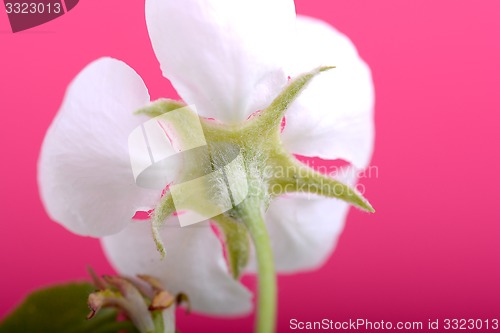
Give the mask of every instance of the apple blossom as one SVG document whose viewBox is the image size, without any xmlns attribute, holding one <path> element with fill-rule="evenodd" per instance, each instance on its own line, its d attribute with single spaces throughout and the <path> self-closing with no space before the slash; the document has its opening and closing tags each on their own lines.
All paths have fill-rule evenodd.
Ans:
<svg viewBox="0 0 500 333">
<path fill-rule="evenodd" d="M 374 210 L 360 194 L 350 188 L 356 182 L 355 171 L 367 167 L 371 156 L 374 136 L 373 111 L 374 95 L 370 71 L 349 39 L 325 23 L 312 18 L 296 17 L 293 0 L 265 0 L 241 1 L 219 0 L 146 0 L 146 19 L 151 41 L 165 77 L 169 79 L 185 103 L 164 99 L 151 102 L 143 81 L 129 66 L 115 59 L 103 58 L 88 65 L 69 86 L 63 103 L 44 140 L 39 163 L 39 180 L 41 195 L 49 215 L 74 233 L 101 238 L 108 258 L 120 273 L 132 276 L 146 274 L 157 277 L 171 293 L 185 292 L 189 297 L 193 310 L 215 315 L 237 315 L 247 313 L 252 309 L 250 292 L 236 279 L 245 271 L 259 271 L 259 299 L 258 330 L 265 332 L 273 329 L 275 288 L 274 267 L 279 272 L 292 272 L 315 268 L 322 264 L 331 252 L 342 229 L 349 203 L 369 212 Z M 225 165 L 236 150 L 243 160 L 242 166 L 236 166 L 236 177 L 227 176 L 215 185 L 209 183 L 202 195 L 209 204 L 218 205 L 221 199 L 215 193 L 229 182 L 248 186 L 248 195 L 242 203 L 211 219 L 222 233 L 223 245 L 208 221 L 183 229 L 174 221 L 176 209 L 168 186 L 165 192 L 141 187 L 135 182 L 129 158 L 128 137 L 133 130 L 149 119 L 193 104 L 199 116 L 192 111 L 183 121 L 173 124 L 174 130 L 166 134 L 175 142 L 188 141 L 193 124 L 201 124 L 210 154 L 192 154 L 177 164 L 166 165 L 166 170 L 173 180 L 169 185 L 181 184 L 194 175 L 202 176 Z M 352 165 L 334 179 L 323 175 L 295 160 L 293 154 L 349 161 Z M 149 221 L 132 220 L 137 211 L 153 211 Z M 199 201 L 186 199 L 193 211 L 204 211 Z M 287 170 L 277 177 L 276 169 Z M 286 113 L 284 129 L 281 122 Z"/>
</svg>

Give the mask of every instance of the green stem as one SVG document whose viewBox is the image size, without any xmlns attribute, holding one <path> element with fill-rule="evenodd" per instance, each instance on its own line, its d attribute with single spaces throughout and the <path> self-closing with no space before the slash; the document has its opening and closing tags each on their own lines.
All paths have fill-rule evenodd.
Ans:
<svg viewBox="0 0 500 333">
<path fill-rule="evenodd" d="M 269 236 L 260 209 L 253 207 L 255 209 L 247 209 L 244 220 L 246 226 L 253 241 L 256 253 L 258 269 L 258 296 L 256 333 L 274 333 L 276 316 L 277 294 L 277 287 L 273 256 Z"/>
</svg>

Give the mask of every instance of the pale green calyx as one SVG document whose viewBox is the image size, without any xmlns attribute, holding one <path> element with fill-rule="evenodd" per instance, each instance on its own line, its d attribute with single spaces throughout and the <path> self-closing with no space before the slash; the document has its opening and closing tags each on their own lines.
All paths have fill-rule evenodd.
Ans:
<svg viewBox="0 0 500 333">
<path fill-rule="evenodd" d="M 334 67 L 320 67 L 308 73 L 303 74 L 292 80 L 266 109 L 259 112 L 249 119 L 238 124 L 224 124 L 200 117 L 180 102 L 164 99 L 159 100 L 137 112 L 152 117 L 157 117 L 181 108 L 187 109 L 183 117 L 179 117 L 169 122 L 175 129 L 176 136 L 172 141 L 179 141 L 178 145 L 194 140 L 192 136 L 194 126 L 201 126 L 207 146 L 203 149 L 191 149 L 188 153 L 183 155 L 182 170 L 172 184 L 192 184 L 196 180 L 196 186 L 170 187 L 152 213 L 152 224 L 154 239 L 161 254 L 165 256 L 165 250 L 159 232 L 165 220 L 177 210 L 190 210 L 205 216 L 211 216 L 224 236 L 229 264 L 233 276 L 237 279 L 247 263 L 249 254 L 248 220 L 256 215 L 261 216 L 273 198 L 286 193 L 299 192 L 340 199 L 368 212 L 375 211 L 365 198 L 355 190 L 340 182 L 324 175 L 297 161 L 294 156 L 285 150 L 281 141 L 280 134 L 282 120 L 289 106 L 316 75 Z M 210 215 L 214 207 L 227 207 L 228 201 L 232 209 L 222 210 L 220 214 Z"/>
</svg>

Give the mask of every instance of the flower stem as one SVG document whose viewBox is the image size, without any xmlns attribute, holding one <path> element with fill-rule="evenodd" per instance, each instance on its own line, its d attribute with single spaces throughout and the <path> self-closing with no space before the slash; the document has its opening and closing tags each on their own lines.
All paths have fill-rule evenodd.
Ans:
<svg viewBox="0 0 500 333">
<path fill-rule="evenodd" d="M 269 236 L 260 209 L 253 209 L 247 209 L 244 222 L 248 230 L 253 241 L 256 253 L 258 269 L 258 299 L 256 325 L 256 333 L 274 333 L 276 316 L 277 294 L 277 287 L 273 256 Z"/>
</svg>

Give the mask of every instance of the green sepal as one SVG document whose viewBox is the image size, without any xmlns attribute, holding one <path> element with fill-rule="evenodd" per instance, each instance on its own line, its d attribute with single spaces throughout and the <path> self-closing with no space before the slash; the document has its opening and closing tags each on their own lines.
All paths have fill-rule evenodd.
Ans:
<svg viewBox="0 0 500 333">
<path fill-rule="evenodd" d="M 85 333 L 89 332 L 98 333 L 114 333 L 121 332 L 138 333 L 131 321 L 117 321 L 118 311 L 114 309 L 103 309 L 91 320 L 86 319 L 89 312 L 87 301 L 89 294 L 95 291 L 95 287 L 88 283 L 71 283 L 38 290 L 32 293 L 13 311 L 0 323 L 0 333 Z"/>
<path fill-rule="evenodd" d="M 281 169 L 287 171 L 277 177 L 272 177 L 268 183 L 270 194 L 274 196 L 278 196 L 288 193 L 309 193 L 331 198 L 337 198 L 355 206 L 356 207 L 367 212 L 374 213 L 374 209 L 367 199 L 360 193 L 350 186 L 328 176 L 322 174 L 300 163 L 292 156 L 285 152 L 273 154 L 273 157 L 269 160 Z"/>
<path fill-rule="evenodd" d="M 247 130 L 254 133 L 270 134 L 279 133 L 280 126 L 282 119 L 290 105 L 292 104 L 311 81 L 315 77 L 322 72 L 335 68 L 334 66 L 322 66 L 324 67 L 319 67 L 311 71 L 300 75 L 292 80 L 272 102 L 267 108 L 263 110 L 260 116 L 256 117 L 251 121 L 249 122 Z"/>
<path fill-rule="evenodd" d="M 187 106 L 181 101 L 174 101 L 176 100 L 162 98 L 153 102 L 146 106 L 136 111 L 135 114 L 141 115 L 142 114 L 147 116 L 153 118 L 157 117 L 174 110 L 185 107 Z"/>
<path fill-rule="evenodd" d="M 196 113 L 182 102 L 166 99 L 159 99 L 140 109 L 134 113 L 138 114 L 142 114 L 152 118 L 156 118 L 164 123 L 169 125 L 175 128 L 175 137 L 171 138 L 175 144 L 176 148 L 182 150 L 194 148 L 206 144 L 202 126 L 200 119 Z"/>
<path fill-rule="evenodd" d="M 222 214 L 212 219 L 217 222 L 217 224 L 223 234 L 225 242 L 226 252 L 228 262 L 231 273 L 234 279 L 239 279 L 249 260 L 250 250 L 250 239 L 245 225 L 241 222 L 228 217 Z"/>
<path fill-rule="evenodd" d="M 162 259 L 165 257 L 166 253 L 165 247 L 160 234 L 160 229 L 164 224 L 166 219 L 175 212 L 175 208 L 174 203 L 172 197 L 170 193 L 166 193 L 162 198 L 157 206 L 151 216 L 151 225 L 153 237 L 155 243 L 158 251 L 160 254 Z"/>
</svg>

